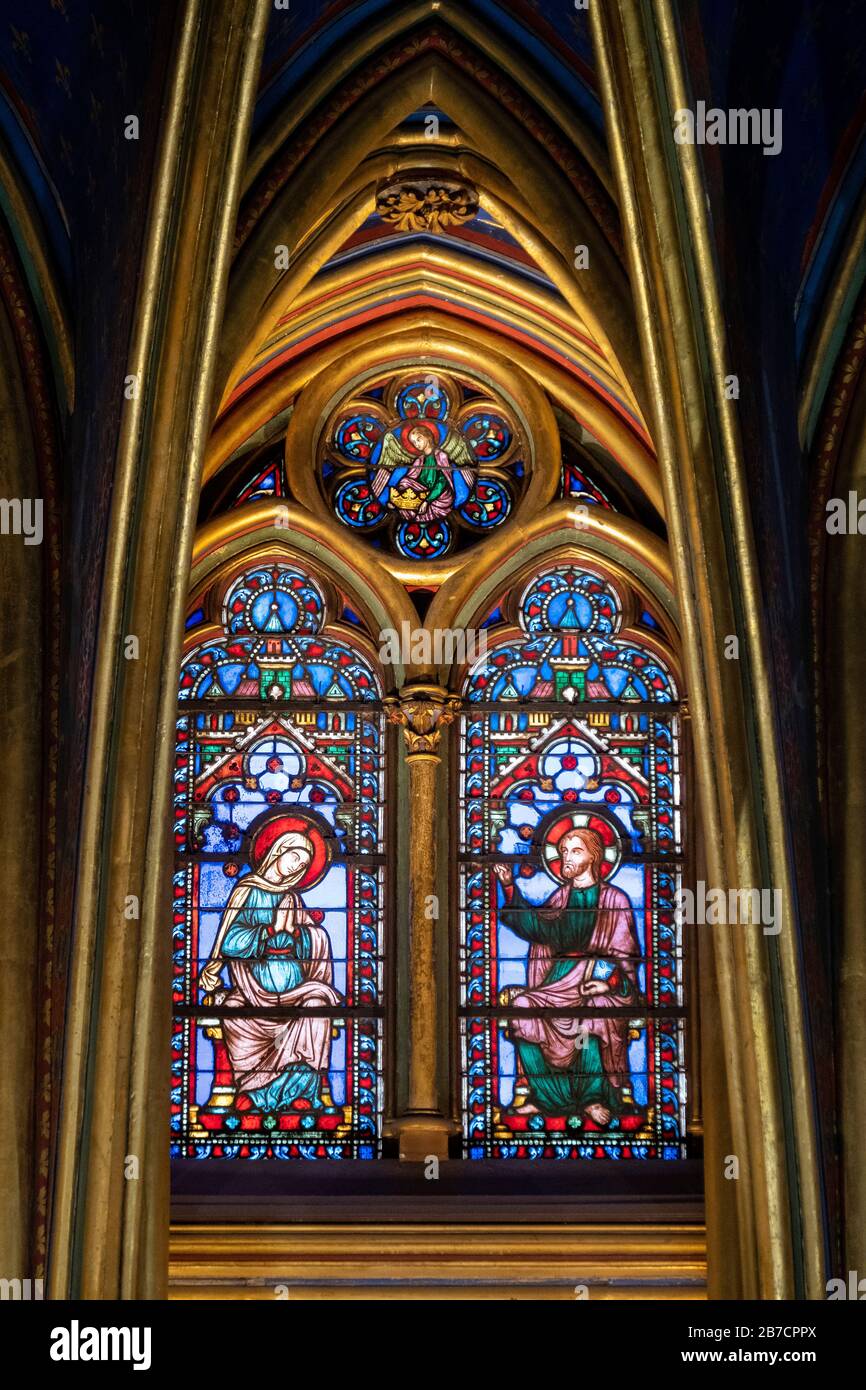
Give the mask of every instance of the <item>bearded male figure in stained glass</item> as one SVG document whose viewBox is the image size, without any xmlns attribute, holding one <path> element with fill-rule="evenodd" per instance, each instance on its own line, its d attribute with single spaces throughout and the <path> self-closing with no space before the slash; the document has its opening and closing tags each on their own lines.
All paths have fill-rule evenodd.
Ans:
<svg viewBox="0 0 866 1390">
<path fill-rule="evenodd" d="M 529 1092 L 516 1114 L 586 1115 L 601 1127 L 623 1113 L 622 1088 L 629 1076 L 627 1048 L 629 1030 L 627 1020 L 609 1010 L 634 1003 L 638 994 L 636 967 L 639 955 L 630 900 L 622 890 L 601 880 L 601 866 L 605 864 L 605 844 L 598 831 L 561 816 L 546 837 L 548 867 L 561 881 L 541 909 L 535 907 L 516 890 L 511 864 L 499 863 L 494 870 L 504 891 L 499 916 L 516 935 L 530 943 L 526 989 L 513 990 L 511 1000 L 516 1010 L 559 1010 L 558 1016 L 515 1013 L 509 1025 Z M 581 1018 L 560 1012 L 581 1006 L 599 1011 Z"/>
<path fill-rule="evenodd" d="M 636 596 L 594 572 L 562 564 L 536 575 L 517 593 L 500 597 L 486 655 L 475 663 L 466 682 L 467 707 L 462 722 L 460 804 L 461 1016 L 465 1152 L 471 1158 L 649 1159 L 683 1157 L 685 1150 L 684 1000 L 681 939 L 673 908 L 683 864 L 678 696 L 665 656 L 634 625 L 643 609 Z"/>
</svg>

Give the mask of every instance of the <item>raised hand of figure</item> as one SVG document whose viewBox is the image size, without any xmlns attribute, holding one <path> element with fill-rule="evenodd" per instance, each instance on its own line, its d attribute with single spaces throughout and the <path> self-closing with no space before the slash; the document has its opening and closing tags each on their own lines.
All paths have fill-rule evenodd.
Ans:
<svg viewBox="0 0 866 1390">
<path fill-rule="evenodd" d="M 219 989 L 222 984 L 221 973 L 222 966 L 220 961 L 208 961 L 202 970 L 198 979 L 199 988 L 205 993 L 209 993 Z"/>
<path fill-rule="evenodd" d="M 600 980 L 590 980 L 583 985 L 583 994 L 590 996 L 599 996 L 610 992 L 610 987 L 607 982 Z"/>
<path fill-rule="evenodd" d="M 511 865 L 506 863 L 497 863 L 493 865 L 493 871 L 495 875 L 504 886 L 508 886 L 513 884 L 513 873 Z"/>
</svg>

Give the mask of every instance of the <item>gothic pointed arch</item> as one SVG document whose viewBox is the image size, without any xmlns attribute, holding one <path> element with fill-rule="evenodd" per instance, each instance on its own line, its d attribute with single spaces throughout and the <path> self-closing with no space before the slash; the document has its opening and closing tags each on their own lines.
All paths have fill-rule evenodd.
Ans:
<svg viewBox="0 0 866 1390">
<path fill-rule="evenodd" d="M 275 266 L 275 248 L 285 244 L 294 255 L 308 233 L 341 199 L 342 184 L 390 132 L 396 111 L 407 115 L 429 102 L 447 113 L 465 133 L 465 142 L 492 166 L 493 192 L 500 177 L 505 207 L 514 200 L 517 213 L 532 225 L 532 243 L 569 298 L 576 297 L 593 332 L 617 360 L 626 363 L 626 390 L 640 392 L 641 369 L 630 346 L 626 286 L 621 265 L 609 242 L 617 239 L 610 216 L 603 231 L 605 195 L 567 159 L 577 187 L 557 168 L 554 137 L 539 140 L 527 134 L 526 104 L 515 100 L 516 115 L 482 90 L 477 79 L 463 72 L 436 28 L 429 43 L 411 43 L 390 69 L 388 107 L 360 101 L 357 114 L 349 116 L 345 99 L 337 98 L 314 149 L 308 149 L 302 164 L 290 148 L 262 194 L 249 197 L 243 246 L 235 266 L 221 377 L 230 390 L 233 376 L 243 368 L 253 338 L 261 338 L 280 307 L 280 271 Z M 577 246 L 586 247 L 589 269 L 582 278 L 572 274 Z M 284 288 L 293 294 L 301 286 L 290 270 Z M 496 168 L 509 170 L 508 176 L 496 176 Z M 616 350 L 610 350 L 610 333 L 616 340 Z M 391 168 L 400 171 L 399 156 Z"/>
<path fill-rule="evenodd" d="M 479 351 L 492 356 L 505 356 L 545 390 L 554 403 L 595 434 L 660 517 L 664 511 L 660 478 L 651 440 L 618 407 L 615 399 L 597 390 L 580 369 L 557 354 L 554 348 L 493 324 L 465 321 L 438 302 L 407 312 L 399 301 L 373 323 L 323 325 L 313 344 L 299 352 L 293 345 L 279 368 L 251 378 L 235 402 L 216 422 L 205 463 L 205 479 L 213 478 L 270 421 L 284 417 L 301 391 L 317 378 L 330 381 L 343 357 L 361 364 L 372 357 L 408 360 L 430 351 L 456 354 L 464 362 L 477 362 Z"/>
</svg>

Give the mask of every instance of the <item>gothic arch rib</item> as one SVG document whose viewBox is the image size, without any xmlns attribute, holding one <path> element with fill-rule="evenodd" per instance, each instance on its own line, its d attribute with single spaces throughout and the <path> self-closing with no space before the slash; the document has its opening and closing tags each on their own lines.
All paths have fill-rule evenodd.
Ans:
<svg viewBox="0 0 866 1390">
<path fill-rule="evenodd" d="M 472 150 L 496 169 L 515 171 L 509 181 L 517 211 L 531 210 L 534 231 L 541 246 L 549 245 L 551 262 L 558 261 L 561 274 L 575 277 L 584 319 L 615 365 L 620 362 L 619 376 L 629 394 L 641 398 L 642 370 L 632 328 L 627 277 L 593 209 L 582 199 L 549 152 L 526 129 L 519 120 L 474 84 L 439 49 L 431 49 L 398 70 L 357 113 L 348 112 L 306 152 L 302 161 L 269 201 L 243 242 L 232 272 L 218 377 L 224 393 L 231 389 L 251 337 L 262 336 L 284 305 L 280 290 L 281 273 L 275 269 L 275 247 L 286 244 L 293 253 L 364 159 L 378 149 L 393 129 L 396 110 L 407 114 L 432 100 L 459 124 Z M 576 274 L 571 269 L 576 244 L 588 247 L 589 268 Z"/>
<path fill-rule="evenodd" d="M 241 558 L 267 548 L 322 569 L 335 585 L 344 586 L 367 619 L 371 632 L 392 628 L 398 631 L 404 621 L 414 628 L 418 617 L 403 587 L 382 568 L 370 564 L 369 550 L 334 523 L 324 521 L 302 508 L 276 500 L 231 510 L 200 528 L 195 538 L 190 579 L 190 593 L 198 592 L 218 574 L 243 562 Z M 394 679 L 400 684 L 406 677 L 400 665 L 394 666 Z"/>
<path fill-rule="evenodd" d="M 333 54 L 327 53 L 321 66 L 291 99 L 280 104 L 272 121 L 252 141 L 248 163 L 246 194 L 254 188 L 266 167 L 274 160 L 293 135 L 347 75 L 370 67 L 374 54 L 393 54 L 397 45 L 412 45 L 417 49 L 427 44 L 463 43 L 483 52 L 510 83 L 522 90 L 577 149 L 586 168 L 613 201 L 614 181 L 606 149 L 588 120 L 578 114 L 578 107 L 559 101 L 539 73 L 531 68 L 515 44 L 503 42 L 491 27 L 476 20 L 470 9 L 459 1 L 453 4 L 445 0 L 415 0 L 386 16 L 372 15 L 353 32 L 347 45 L 336 44 Z M 587 102 L 597 101 L 592 85 L 592 74 L 584 68 L 580 84 Z"/>
<path fill-rule="evenodd" d="M 482 323 L 468 323 L 459 316 L 444 312 L 441 305 L 413 311 L 408 317 L 398 302 L 387 316 L 334 337 L 287 361 L 276 374 L 266 376 L 214 425 L 204 466 L 204 480 L 213 477 L 241 444 L 293 402 L 300 391 L 319 374 L 331 374 L 339 359 L 403 351 L 408 355 L 447 342 L 469 361 L 477 360 L 479 353 L 506 354 L 601 441 L 641 489 L 661 516 L 664 508 L 659 475 L 651 445 L 580 374 L 523 341 Z"/>
</svg>

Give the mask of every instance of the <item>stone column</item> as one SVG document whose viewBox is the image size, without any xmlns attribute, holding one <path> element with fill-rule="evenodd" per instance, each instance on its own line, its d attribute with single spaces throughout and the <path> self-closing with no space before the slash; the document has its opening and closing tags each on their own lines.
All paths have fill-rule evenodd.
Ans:
<svg viewBox="0 0 866 1390">
<path fill-rule="evenodd" d="M 430 1155 L 447 1159 L 449 1137 L 455 1125 L 442 1110 L 437 1062 L 439 1029 L 442 1025 L 436 978 L 436 924 L 439 913 L 431 909 L 437 890 L 437 849 L 436 818 L 442 729 L 458 716 L 462 702 L 437 685 L 418 682 L 403 688 L 399 695 L 386 701 L 388 720 L 402 726 L 409 777 L 409 1053 L 407 1109 L 394 1118 L 391 1132 L 398 1137 L 400 1160 L 419 1161 Z"/>
</svg>

